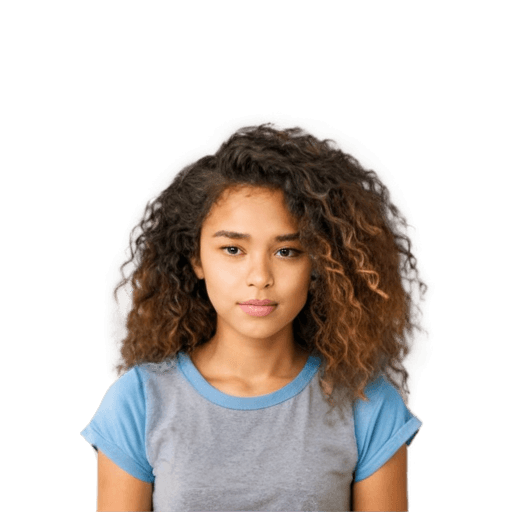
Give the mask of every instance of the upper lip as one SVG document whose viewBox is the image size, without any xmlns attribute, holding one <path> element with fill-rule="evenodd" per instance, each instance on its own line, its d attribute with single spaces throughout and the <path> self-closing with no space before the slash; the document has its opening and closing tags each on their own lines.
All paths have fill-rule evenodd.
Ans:
<svg viewBox="0 0 512 512">
<path fill-rule="evenodd" d="M 241 304 L 249 304 L 258 306 L 271 305 L 276 305 L 278 304 L 274 301 L 267 299 L 263 300 L 250 300 L 238 303 Z"/>
</svg>

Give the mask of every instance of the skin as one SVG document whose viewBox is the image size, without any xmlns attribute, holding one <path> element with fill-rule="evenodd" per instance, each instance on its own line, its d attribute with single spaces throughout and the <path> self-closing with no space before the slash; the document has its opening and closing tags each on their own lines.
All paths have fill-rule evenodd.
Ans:
<svg viewBox="0 0 512 512">
<path fill-rule="evenodd" d="M 370 476 L 352 485 L 352 511 L 408 511 L 407 482 L 407 445 L 404 443 L 386 463 Z"/>
<path fill-rule="evenodd" d="M 296 376 L 306 364 L 308 354 L 294 343 L 292 323 L 306 303 L 312 267 L 311 258 L 298 241 L 276 242 L 274 236 L 298 232 L 297 224 L 287 209 L 282 191 L 269 191 L 265 189 L 247 187 L 240 190 L 227 190 L 210 212 L 202 227 L 200 241 L 200 260 L 191 262 L 197 277 L 205 280 L 208 295 L 217 313 L 217 327 L 215 335 L 205 344 L 195 349 L 191 358 L 198 370 L 211 381 L 235 384 L 240 391 L 278 387 Z M 244 312 L 237 303 L 251 299 L 263 299 L 267 298 L 279 303 L 274 312 L 265 317 L 253 317 Z M 233 231 L 250 234 L 250 239 L 234 239 L 212 236 L 219 230 Z M 302 253 L 283 250 L 287 248 L 296 249 Z"/>
<path fill-rule="evenodd" d="M 285 207 L 282 191 L 270 192 L 264 189 L 246 188 L 235 192 L 227 192 L 212 209 L 202 228 L 200 244 L 200 261 L 192 263 L 198 279 L 205 279 L 208 295 L 217 313 L 217 330 L 213 338 L 192 353 L 191 358 L 196 367 L 208 381 L 222 391 L 239 396 L 252 396 L 268 393 L 279 389 L 295 378 L 305 365 L 308 354 L 294 343 L 292 322 L 306 303 L 312 264 L 306 252 L 299 254 L 280 250 L 288 247 L 304 250 L 298 241 L 275 243 L 274 236 L 297 232 L 297 225 Z M 382 467 L 365 479 L 352 485 L 352 511 L 407 511 L 407 448 L 405 443 Z M 153 485 L 131 476 L 98 450 L 98 511 L 152 511 Z M 266 317 L 252 317 L 242 311 L 236 302 L 268 298 L 280 303 L 275 311 Z M 252 235 L 249 240 L 235 240 L 211 236 L 219 230 L 235 231 Z M 238 247 L 239 249 L 221 250 L 222 246 Z"/>
<path fill-rule="evenodd" d="M 102 452 L 98 449 L 98 485 L 97 512 L 111 512 L 118 511 L 145 512 L 153 510 L 152 504 L 153 484 L 138 479 L 121 468 L 111 460 Z"/>
</svg>

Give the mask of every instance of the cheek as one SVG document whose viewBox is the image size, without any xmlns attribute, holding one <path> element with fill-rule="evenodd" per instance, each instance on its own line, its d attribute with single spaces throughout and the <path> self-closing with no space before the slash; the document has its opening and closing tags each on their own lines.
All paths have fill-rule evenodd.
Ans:
<svg viewBox="0 0 512 512">
<path fill-rule="evenodd" d="M 292 273 L 288 276 L 284 277 L 282 281 L 282 287 L 283 292 L 293 297 L 298 301 L 302 301 L 303 295 L 307 295 L 309 289 L 310 283 L 310 276 L 308 272 L 302 272 L 296 273 L 298 272 Z"/>
<path fill-rule="evenodd" d="M 207 269 L 206 280 L 208 290 L 211 295 L 216 297 L 220 300 L 224 300 L 231 295 L 232 291 L 240 287 L 239 284 L 240 279 L 233 270 L 221 265 L 213 265 Z"/>
</svg>

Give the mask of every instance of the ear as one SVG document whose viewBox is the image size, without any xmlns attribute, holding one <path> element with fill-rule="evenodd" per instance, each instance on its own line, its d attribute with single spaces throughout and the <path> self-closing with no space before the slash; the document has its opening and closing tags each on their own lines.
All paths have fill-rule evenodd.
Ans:
<svg viewBox="0 0 512 512">
<path fill-rule="evenodd" d="M 192 267 L 195 274 L 198 279 L 204 279 L 204 273 L 201 264 L 195 258 L 191 258 L 190 261 Z"/>
</svg>

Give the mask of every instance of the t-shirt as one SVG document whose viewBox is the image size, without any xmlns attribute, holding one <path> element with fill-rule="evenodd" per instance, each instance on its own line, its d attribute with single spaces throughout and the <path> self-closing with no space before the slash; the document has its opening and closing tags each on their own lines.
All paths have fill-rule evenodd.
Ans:
<svg viewBox="0 0 512 512">
<path fill-rule="evenodd" d="M 163 363 L 143 363 L 133 367 L 111 385 L 92 419 L 81 434 L 96 450 L 100 450 L 117 465 L 138 479 L 153 483 L 153 510 L 161 512 L 208 511 L 303 511 L 350 510 L 351 484 L 368 477 L 388 461 L 404 443 L 410 444 L 422 424 L 408 409 L 396 388 L 382 375 L 366 386 L 365 392 L 368 402 L 358 399 L 350 405 L 331 407 L 320 386 L 319 377 L 322 358 L 312 355 L 295 379 L 279 390 L 262 396 L 237 397 L 221 392 L 206 381 L 185 352 L 180 352 Z"/>
</svg>

